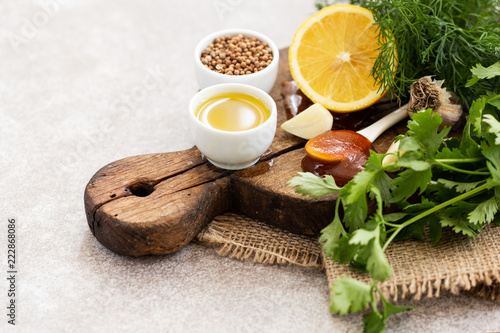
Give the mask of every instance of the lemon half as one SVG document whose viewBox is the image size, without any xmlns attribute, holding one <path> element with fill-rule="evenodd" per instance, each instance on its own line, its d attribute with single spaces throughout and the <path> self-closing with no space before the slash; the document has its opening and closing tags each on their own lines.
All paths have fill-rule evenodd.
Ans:
<svg viewBox="0 0 500 333">
<path fill-rule="evenodd" d="M 301 91 L 314 102 L 319 103 L 328 109 L 338 112 L 351 112 L 366 108 L 380 99 L 384 94 L 370 74 L 375 60 L 379 53 L 379 41 L 374 19 L 371 11 L 361 7 L 350 5 L 333 5 L 323 9 L 310 17 L 299 27 L 295 34 L 289 50 L 289 62 L 291 74 Z"/>
</svg>

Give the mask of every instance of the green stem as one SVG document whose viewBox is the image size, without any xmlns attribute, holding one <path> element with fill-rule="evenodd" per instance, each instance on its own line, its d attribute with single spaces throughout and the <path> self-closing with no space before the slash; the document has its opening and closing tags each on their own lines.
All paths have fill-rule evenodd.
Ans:
<svg viewBox="0 0 500 333">
<path fill-rule="evenodd" d="M 372 277 L 371 290 L 372 295 L 376 292 L 380 292 L 378 288 L 376 280 Z M 375 297 L 372 298 L 371 305 L 372 309 L 375 313 L 380 314 L 377 307 L 377 303 L 375 299 Z"/>
<path fill-rule="evenodd" d="M 442 162 L 441 161 L 443 160 L 436 159 L 432 161 L 436 162 L 435 163 L 443 167 L 457 172 L 469 174 L 474 175 L 490 175 L 490 173 L 489 172 L 475 171 L 468 170 L 457 168 L 455 167 Z"/>
<path fill-rule="evenodd" d="M 484 190 L 487 190 L 492 187 L 486 183 L 468 192 L 455 197 L 432 208 L 418 215 L 417 215 L 401 224 L 398 229 L 393 232 L 384 245 L 383 250 L 384 252 L 388 246 L 401 230 L 415 222 L 444 208 L 454 203 L 465 199 L 471 197 Z"/>
<path fill-rule="evenodd" d="M 400 224 L 395 224 L 388 222 L 383 221 L 382 223 L 386 225 L 387 226 L 389 226 L 397 229 L 398 228 L 400 227 Z M 389 229 L 392 230 L 394 229 Z"/>
<path fill-rule="evenodd" d="M 459 159 L 461 158 L 451 159 L 435 159 L 436 162 L 447 163 L 470 163 L 479 162 L 485 159 L 482 157 L 477 157 L 475 158 L 465 158 Z"/>
<path fill-rule="evenodd" d="M 399 224 L 397 227 L 394 227 L 388 230 L 387 229 L 387 233 L 390 233 L 394 231 L 399 228 Z"/>
</svg>

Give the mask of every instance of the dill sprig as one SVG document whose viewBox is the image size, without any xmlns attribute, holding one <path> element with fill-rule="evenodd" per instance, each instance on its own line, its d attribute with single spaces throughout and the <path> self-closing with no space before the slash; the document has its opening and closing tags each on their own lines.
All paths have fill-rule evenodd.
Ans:
<svg viewBox="0 0 500 333">
<path fill-rule="evenodd" d="M 500 0 L 418 0 L 414 1 L 400 0 L 351 0 L 352 4 L 361 6 L 371 10 L 380 34 L 380 52 L 373 67 L 372 74 L 376 81 L 381 85 L 381 89 L 390 88 L 400 97 L 406 96 L 412 83 L 423 76 L 434 75 L 436 79 L 444 79 L 446 88 L 455 93 L 466 107 L 484 91 L 499 89 L 500 79 L 491 80 L 470 88 L 464 88 L 470 77 L 470 68 L 478 62 L 488 66 L 500 60 Z M 325 0 L 316 2 L 317 9 L 335 2 Z M 392 66 L 397 62 L 397 67 Z"/>
</svg>

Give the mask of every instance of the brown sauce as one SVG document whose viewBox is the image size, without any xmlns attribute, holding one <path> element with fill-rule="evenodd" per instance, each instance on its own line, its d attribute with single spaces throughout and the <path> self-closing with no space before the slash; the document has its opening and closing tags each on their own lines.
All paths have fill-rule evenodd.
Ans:
<svg viewBox="0 0 500 333">
<path fill-rule="evenodd" d="M 335 163 L 328 163 L 317 161 L 312 159 L 308 156 L 303 158 L 301 164 L 304 172 L 310 172 L 318 176 L 331 175 L 335 181 L 338 186 L 343 186 L 349 182 L 355 175 L 363 169 L 363 166 L 367 159 L 361 156 L 357 163 L 354 164 L 347 160 L 343 160 Z"/>
<path fill-rule="evenodd" d="M 363 136 L 355 132 L 344 130 L 333 131 L 324 136 L 324 138 L 316 141 L 310 140 L 308 144 L 312 143 L 310 148 L 306 146 L 306 151 L 311 151 L 325 158 L 321 160 L 308 155 L 302 160 L 301 164 L 303 171 L 312 173 L 318 176 L 330 175 L 334 177 L 335 181 L 338 186 L 343 186 L 353 178 L 356 174 L 362 170 L 370 154 L 370 150 L 374 150 L 370 141 Z"/>
</svg>

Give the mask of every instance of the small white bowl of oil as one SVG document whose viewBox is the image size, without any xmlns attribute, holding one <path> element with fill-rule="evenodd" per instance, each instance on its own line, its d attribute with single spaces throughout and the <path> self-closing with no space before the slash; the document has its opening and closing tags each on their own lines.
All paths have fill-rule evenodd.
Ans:
<svg viewBox="0 0 500 333">
<path fill-rule="evenodd" d="M 223 169 L 236 170 L 249 167 L 256 163 L 260 157 L 270 146 L 275 136 L 277 121 L 277 109 L 275 101 L 264 91 L 253 86 L 235 83 L 227 83 L 210 86 L 201 90 L 193 96 L 189 104 L 189 119 L 191 132 L 195 145 L 207 158 L 212 164 Z"/>
</svg>

